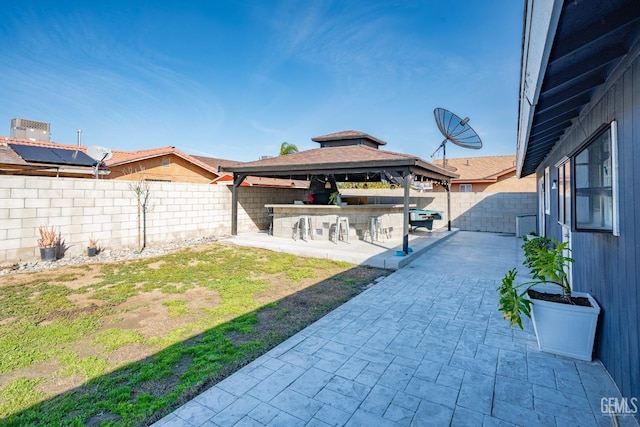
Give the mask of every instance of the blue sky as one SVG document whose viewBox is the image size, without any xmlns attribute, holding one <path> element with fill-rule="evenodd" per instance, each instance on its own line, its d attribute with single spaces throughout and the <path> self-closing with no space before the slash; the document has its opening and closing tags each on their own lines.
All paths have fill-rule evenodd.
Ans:
<svg viewBox="0 0 640 427">
<path fill-rule="evenodd" d="M 350 129 L 362 131 L 388 142 L 384 149 L 416 155 L 428 160 L 442 140 L 433 118 L 434 107 L 446 108 L 463 117 L 467 116 L 485 144 L 481 150 L 468 150 L 448 144 L 447 157 L 511 154 L 516 153 L 517 107 L 523 1 L 514 0 L 331 1 L 327 0 L 273 1 L 241 0 L 233 1 L 27 1 L 2 3 L 0 10 L 0 64 L 0 135 L 10 135 L 10 119 L 18 117 L 51 123 L 52 141 L 75 144 L 78 129 L 82 129 L 82 145 L 100 145 L 115 149 L 132 150 L 172 145 L 190 154 L 249 161 L 264 155 L 277 155 L 284 140 L 303 149 L 318 148 L 312 137 Z"/>
</svg>

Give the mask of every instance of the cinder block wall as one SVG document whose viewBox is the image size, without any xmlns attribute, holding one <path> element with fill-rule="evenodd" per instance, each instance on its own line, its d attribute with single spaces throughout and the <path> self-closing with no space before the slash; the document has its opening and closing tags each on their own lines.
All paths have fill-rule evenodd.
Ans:
<svg viewBox="0 0 640 427">
<path fill-rule="evenodd" d="M 102 248 L 138 248 L 138 205 L 135 193 L 127 181 L 15 176 L 0 176 L 0 261 L 30 260 L 40 256 L 36 243 L 39 225 L 55 226 L 61 234 L 69 255 L 77 255 L 84 252 L 91 236 L 97 237 Z M 220 185 L 150 182 L 148 204 L 145 223 L 141 218 L 141 228 L 146 227 L 146 245 L 204 235 L 229 235 L 231 228 L 231 187 Z M 305 191 L 292 189 L 271 189 L 252 187 L 241 187 L 239 191 L 238 232 L 254 230 L 267 227 L 268 219 L 264 205 L 268 203 L 289 203 L 302 197 Z"/>
<path fill-rule="evenodd" d="M 39 225 L 55 226 L 61 234 L 70 256 L 85 252 L 90 236 L 98 237 L 101 248 L 136 248 L 138 244 L 138 213 L 136 196 L 126 181 L 16 176 L 0 176 L 0 262 L 37 259 L 40 255 L 36 243 Z M 203 235 L 223 235 L 231 233 L 231 191 L 229 186 L 201 184 L 149 182 L 150 192 L 145 224 L 147 245 Z M 536 193 L 484 193 L 451 193 L 452 226 L 465 230 L 510 233 L 515 233 L 515 219 L 518 214 L 536 214 Z M 239 187 L 238 231 L 243 232 L 267 228 L 270 222 L 264 204 L 284 204 L 305 198 L 305 190 L 280 188 Z M 420 193 L 411 191 L 411 201 L 416 207 L 447 211 L 446 193 Z M 403 203 L 402 190 L 345 190 L 342 194 L 365 194 L 380 203 Z M 446 219 L 434 223 L 435 228 L 446 224 Z"/>
<path fill-rule="evenodd" d="M 527 192 L 491 193 L 482 192 L 476 193 L 469 193 L 451 192 L 451 215 L 452 227 L 464 230 L 516 234 L 516 216 L 521 215 L 537 215 L 537 204 L 536 193 Z M 434 227 L 446 226 L 447 216 L 447 193 L 429 192 L 421 193 L 411 189 L 410 196 L 410 203 L 419 209 L 431 209 L 441 211 L 445 214 L 442 221 L 434 221 Z M 341 193 L 352 195 L 368 195 L 371 204 L 374 200 L 383 203 L 403 203 L 403 189 L 385 190 L 370 190 L 342 189 Z"/>
</svg>

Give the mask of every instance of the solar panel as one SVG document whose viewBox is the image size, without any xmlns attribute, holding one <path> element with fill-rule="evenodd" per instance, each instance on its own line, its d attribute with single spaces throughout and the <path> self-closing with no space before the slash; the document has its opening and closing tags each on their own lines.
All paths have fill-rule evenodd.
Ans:
<svg viewBox="0 0 640 427">
<path fill-rule="evenodd" d="M 96 161 L 87 155 L 83 152 L 78 150 L 71 150 L 55 148 L 50 148 L 55 154 L 61 158 L 64 163 L 69 165 L 84 166 L 95 166 Z"/>
<path fill-rule="evenodd" d="M 51 163 L 61 163 L 60 157 L 47 148 L 43 147 L 9 144 L 10 148 L 16 152 L 21 157 L 26 161 L 30 162 Z"/>
<path fill-rule="evenodd" d="M 81 151 L 57 148 L 30 146 L 23 145 L 9 144 L 10 148 L 23 158 L 26 161 L 40 163 L 60 164 L 78 166 L 94 166 L 97 162 Z"/>
</svg>

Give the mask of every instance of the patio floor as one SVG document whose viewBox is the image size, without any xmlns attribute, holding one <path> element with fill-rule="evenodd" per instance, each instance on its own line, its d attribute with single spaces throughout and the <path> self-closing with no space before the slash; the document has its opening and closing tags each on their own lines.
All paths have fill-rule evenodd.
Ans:
<svg viewBox="0 0 640 427">
<path fill-rule="evenodd" d="M 225 240 L 226 242 L 241 245 L 262 248 L 304 256 L 330 259 L 394 270 L 400 269 L 425 251 L 440 243 L 456 233 L 457 229 L 448 230 L 444 227 L 430 231 L 420 228 L 409 234 L 409 254 L 400 256 L 396 255 L 396 251 L 402 252 L 402 234 L 395 233 L 389 238 L 373 242 L 351 238 L 348 244 L 340 240 L 337 244 L 327 240 L 294 240 L 290 238 L 282 238 L 270 236 L 265 232 L 255 232 L 243 233 Z"/>
<path fill-rule="evenodd" d="M 600 410 L 601 398 L 619 397 L 619 392 L 600 362 L 584 362 L 539 352 L 530 322 L 525 325 L 525 330 L 511 329 L 496 308 L 497 296 L 495 289 L 504 273 L 512 267 L 521 265 L 520 241 L 514 237 L 489 233 L 457 232 L 425 252 L 413 257 L 410 263 L 159 421 L 154 426 L 288 426 L 292 425 L 323 426 L 448 426 L 611 426 L 613 421 Z M 618 417 L 620 426 L 638 426 L 634 417 Z"/>
</svg>

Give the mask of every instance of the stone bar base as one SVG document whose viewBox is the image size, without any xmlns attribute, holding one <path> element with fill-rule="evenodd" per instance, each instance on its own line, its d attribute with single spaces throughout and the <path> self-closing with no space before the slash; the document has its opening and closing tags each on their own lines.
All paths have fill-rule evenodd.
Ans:
<svg viewBox="0 0 640 427">
<path fill-rule="evenodd" d="M 312 239 L 321 240 L 329 240 L 334 234 L 338 216 L 349 218 L 350 239 L 369 239 L 370 216 L 378 216 L 379 227 L 387 230 L 389 236 L 394 239 L 401 239 L 403 231 L 403 205 L 393 205 L 375 204 L 338 206 L 334 205 L 276 205 L 272 204 L 264 206 L 273 209 L 273 235 L 277 237 L 293 238 L 296 223 L 301 215 L 311 215 L 311 233 Z"/>
</svg>

